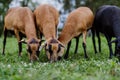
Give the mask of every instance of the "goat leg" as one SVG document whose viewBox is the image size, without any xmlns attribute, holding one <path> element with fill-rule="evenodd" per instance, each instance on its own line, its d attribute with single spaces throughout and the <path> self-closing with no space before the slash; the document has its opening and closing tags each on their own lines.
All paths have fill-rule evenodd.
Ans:
<svg viewBox="0 0 120 80">
<path fill-rule="evenodd" d="M 18 56 L 21 56 L 22 48 L 22 43 L 20 42 L 21 38 L 19 33 L 18 30 L 15 29 L 14 31 L 17 39 L 18 41 L 18 45 L 19 51 Z"/>
<path fill-rule="evenodd" d="M 79 41 L 79 37 L 76 37 L 76 45 L 74 53 L 75 55 L 77 53 Z"/>
<path fill-rule="evenodd" d="M 95 53 L 96 55 L 97 52 L 95 40 L 95 30 L 92 29 L 91 32 L 92 30 L 92 40 Z"/>
<path fill-rule="evenodd" d="M 6 42 L 7 34 L 8 30 L 6 29 L 4 29 L 4 35 L 3 46 L 3 50 L 2 54 L 5 55 L 5 50 Z"/>
<path fill-rule="evenodd" d="M 85 58 L 88 58 L 86 51 L 86 38 L 87 32 L 85 30 L 83 33 L 83 44 L 84 54 Z"/>
<path fill-rule="evenodd" d="M 69 50 L 71 45 L 71 40 L 68 44 L 66 53 L 65 54 L 64 58 L 67 59 L 69 54 Z"/>
</svg>

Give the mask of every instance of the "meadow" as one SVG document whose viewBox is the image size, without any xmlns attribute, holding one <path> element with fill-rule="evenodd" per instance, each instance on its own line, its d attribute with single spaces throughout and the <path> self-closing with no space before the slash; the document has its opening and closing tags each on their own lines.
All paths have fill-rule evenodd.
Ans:
<svg viewBox="0 0 120 80">
<path fill-rule="evenodd" d="M 91 37 L 87 37 L 87 53 L 89 57 L 89 59 L 85 59 L 84 56 L 82 45 L 82 38 L 80 37 L 79 49 L 78 50 L 77 54 L 73 54 L 75 46 L 75 41 L 73 38 L 72 43 L 70 50 L 69 58 L 67 60 L 63 59 L 60 61 L 53 63 L 49 63 L 45 54 L 44 49 L 41 53 L 39 57 L 40 58 L 40 62 L 36 62 L 30 63 L 28 57 L 26 50 L 26 46 L 27 45 L 23 44 L 23 50 L 22 57 L 18 57 L 18 47 L 16 38 L 12 37 L 11 38 L 7 38 L 6 50 L 5 51 L 5 56 L 1 55 L 2 54 L 2 50 L 3 44 L 2 45 L 3 37 L 1 37 L 0 40 L 0 80 L 40 80 L 120 80 L 120 63 L 117 58 L 109 59 L 109 53 L 107 43 L 105 38 L 103 37 L 101 37 L 102 45 L 102 52 L 100 53 L 95 54 L 93 48 Z M 114 48 L 114 45 L 113 46 Z"/>
</svg>

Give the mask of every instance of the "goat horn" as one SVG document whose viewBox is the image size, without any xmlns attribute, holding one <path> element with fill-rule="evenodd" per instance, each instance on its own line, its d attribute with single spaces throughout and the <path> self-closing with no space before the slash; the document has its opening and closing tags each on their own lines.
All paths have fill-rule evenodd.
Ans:
<svg viewBox="0 0 120 80">
<path fill-rule="evenodd" d="M 65 48 L 66 51 L 67 49 L 65 45 L 64 45 L 60 42 L 58 43 L 62 46 L 61 47 Z"/>
<path fill-rule="evenodd" d="M 43 42 L 45 43 L 42 43 L 39 49 L 40 52 L 45 46 L 47 42 Z"/>
<path fill-rule="evenodd" d="M 18 42 L 27 43 L 26 39 L 22 39 L 21 41 Z"/>
</svg>

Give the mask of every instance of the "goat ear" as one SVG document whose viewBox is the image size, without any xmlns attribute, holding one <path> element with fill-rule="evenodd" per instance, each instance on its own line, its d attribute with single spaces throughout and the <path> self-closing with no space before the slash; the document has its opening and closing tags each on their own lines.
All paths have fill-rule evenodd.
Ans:
<svg viewBox="0 0 120 80">
<path fill-rule="evenodd" d="M 27 44 L 27 41 L 25 39 L 21 39 L 23 40 L 19 41 L 19 43 L 23 43 Z"/>
<path fill-rule="evenodd" d="M 66 47 L 62 44 L 58 44 L 62 47 L 64 48 Z"/>
<path fill-rule="evenodd" d="M 114 43 L 118 41 L 117 39 L 114 40 L 109 43 Z"/>
</svg>

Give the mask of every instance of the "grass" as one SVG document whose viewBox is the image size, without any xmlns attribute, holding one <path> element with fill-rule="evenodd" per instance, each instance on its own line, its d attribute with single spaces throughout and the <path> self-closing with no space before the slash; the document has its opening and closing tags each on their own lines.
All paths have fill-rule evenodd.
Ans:
<svg viewBox="0 0 120 80">
<path fill-rule="evenodd" d="M 87 37 L 87 51 L 89 58 L 90 59 L 84 59 L 84 55 L 82 45 L 82 41 L 81 37 L 80 40 L 78 52 L 77 54 L 73 54 L 74 50 L 74 47 L 75 41 L 73 38 L 72 45 L 70 51 L 69 57 L 67 60 L 61 59 L 63 60 L 53 63 L 49 63 L 45 54 L 44 51 L 40 54 L 40 62 L 36 62 L 32 63 L 29 62 L 28 57 L 26 51 L 26 45 L 23 45 L 23 51 L 22 56 L 20 59 L 18 56 L 18 48 L 17 41 L 14 37 L 12 38 L 7 38 L 7 41 L 5 53 L 6 54 L 5 56 L 1 55 L 0 56 L 0 80 L 39 80 L 119 80 L 120 78 L 120 63 L 119 63 L 117 58 L 109 59 L 108 60 L 109 54 L 108 47 L 105 38 L 101 37 L 102 39 L 102 52 L 97 54 L 94 54 L 93 47 L 91 39 L 91 37 Z M 0 40 L 0 54 L 2 51 L 2 45 L 3 37 L 1 37 Z"/>
</svg>

